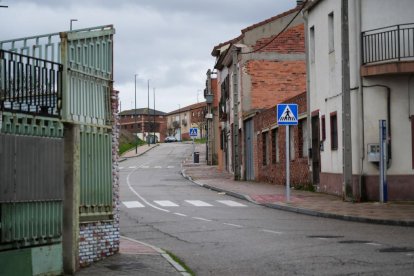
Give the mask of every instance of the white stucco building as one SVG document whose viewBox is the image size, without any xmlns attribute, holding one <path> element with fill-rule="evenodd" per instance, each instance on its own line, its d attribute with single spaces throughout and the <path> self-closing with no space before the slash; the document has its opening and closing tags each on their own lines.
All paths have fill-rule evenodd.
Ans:
<svg viewBox="0 0 414 276">
<path fill-rule="evenodd" d="M 341 7 L 342 1 L 332 0 L 310 0 L 304 13 L 306 23 L 305 30 L 307 38 L 308 102 L 309 129 L 311 132 L 309 144 L 313 148 L 309 163 L 312 171 L 313 181 L 320 191 L 343 196 L 345 192 L 343 172 L 343 94 L 343 82 L 348 80 L 342 69 L 343 56 L 349 55 L 349 77 L 352 154 L 352 199 L 358 201 L 362 199 L 379 200 L 379 164 L 368 157 L 373 156 L 370 152 L 379 142 L 379 120 L 386 119 L 388 124 L 389 158 L 387 174 L 388 180 L 388 200 L 414 200 L 414 20 L 414 1 L 410 0 L 391 1 L 387 0 L 348 0 L 349 41 L 348 45 L 342 43 L 342 30 Z"/>
</svg>

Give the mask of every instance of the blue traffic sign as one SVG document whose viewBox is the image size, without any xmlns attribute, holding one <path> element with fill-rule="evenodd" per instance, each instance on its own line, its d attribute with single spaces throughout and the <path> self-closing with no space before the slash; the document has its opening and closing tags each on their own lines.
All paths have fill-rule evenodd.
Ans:
<svg viewBox="0 0 414 276">
<path fill-rule="evenodd" d="M 298 105 L 296 104 L 278 104 L 277 107 L 277 121 L 279 125 L 297 125 L 298 123 Z"/>
<path fill-rule="evenodd" d="M 189 131 L 190 137 L 197 137 L 198 135 L 198 129 L 196 128 L 190 128 L 190 133 Z"/>
</svg>

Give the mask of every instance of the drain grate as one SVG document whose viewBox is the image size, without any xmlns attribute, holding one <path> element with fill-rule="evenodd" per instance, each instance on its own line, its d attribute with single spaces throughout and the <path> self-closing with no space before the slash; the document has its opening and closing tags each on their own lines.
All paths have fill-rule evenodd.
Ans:
<svg viewBox="0 0 414 276">
<path fill-rule="evenodd" d="M 360 240 L 342 240 L 344 241 L 340 241 L 337 243 L 346 244 L 359 244 L 372 243 L 372 241 Z"/>
<path fill-rule="evenodd" d="M 311 235 L 306 237 L 311 238 L 317 238 L 328 239 L 333 238 L 331 239 L 338 238 L 342 238 L 345 236 L 333 235 Z"/>
<path fill-rule="evenodd" d="M 379 249 L 379 252 L 386 253 L 409 253 L 414 252 L 414 248 L 404 247 L 391 247 L 387 248 Z"/>
</svg>

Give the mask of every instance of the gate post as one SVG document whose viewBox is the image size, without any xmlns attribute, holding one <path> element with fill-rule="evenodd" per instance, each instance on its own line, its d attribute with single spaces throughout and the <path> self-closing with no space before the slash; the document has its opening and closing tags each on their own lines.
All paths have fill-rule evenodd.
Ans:
<svg viewBox="0 0 414 276">
<path fill-rule="evenodd" d="M 63 231 L 62 235 L 63 257 L 63 267 L 65 274 L 69 274 L 74 275 L 79 266 L 79 215 L 80 193 L 80 129 L 79 125 L 68 123 L 64 123 L 64 189 L 63 212 Z"/>
</svg>

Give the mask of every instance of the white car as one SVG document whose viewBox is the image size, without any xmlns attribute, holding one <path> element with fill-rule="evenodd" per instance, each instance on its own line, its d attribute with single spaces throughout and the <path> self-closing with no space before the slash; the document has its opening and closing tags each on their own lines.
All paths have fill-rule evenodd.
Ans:
<svg viewBox="0 0 414 276">
<path fill-rule="evenodd" d="M 177 139 L 173 136 L 169 136 L 165 138 L 164 142 L 166 143 L 173 142 L 177 142 Z"/>
</svg>

